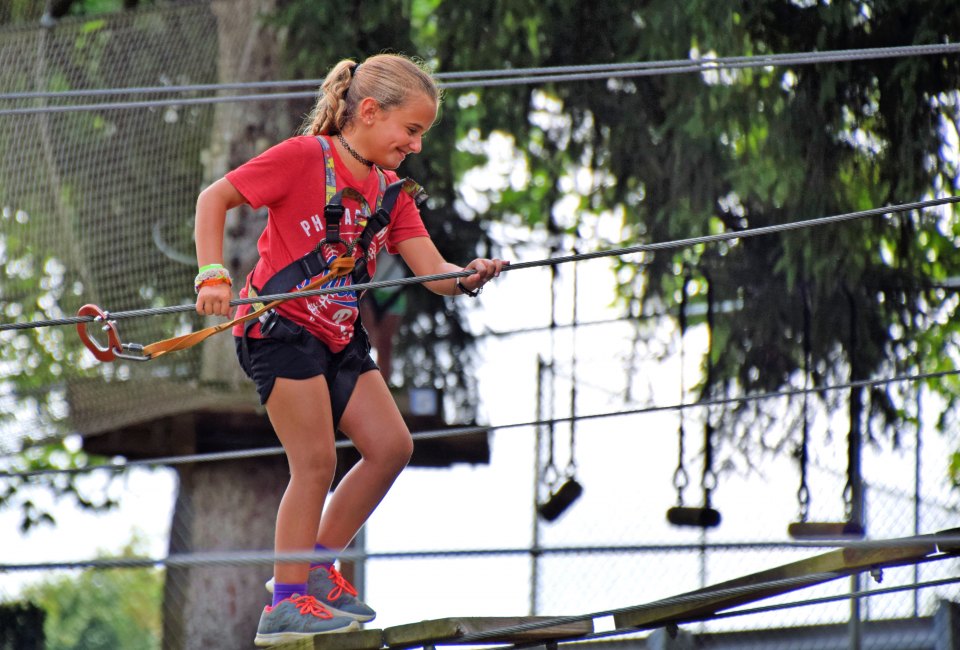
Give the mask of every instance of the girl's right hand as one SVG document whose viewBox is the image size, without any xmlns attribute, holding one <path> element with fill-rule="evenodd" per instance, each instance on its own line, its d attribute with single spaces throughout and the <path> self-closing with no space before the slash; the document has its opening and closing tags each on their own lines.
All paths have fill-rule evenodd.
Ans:
<svg viewBox="0 0 960 650">
<path fill-rule="evenodd" d="M 217 284 L 201 287 L 197 297 L 196 310 L 199 315 L 229 316 L 231 307 L 230 302 L 232 298 L 231 286 L 226 284 Z"/>
</svg>

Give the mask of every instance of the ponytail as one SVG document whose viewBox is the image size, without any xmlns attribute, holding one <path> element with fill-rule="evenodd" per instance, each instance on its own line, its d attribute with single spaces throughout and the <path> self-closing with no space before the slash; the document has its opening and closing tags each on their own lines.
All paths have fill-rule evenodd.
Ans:
<svg viewBox="0 0 960 650">
<path fill-rule="evenodd" d="M 354 61 L 346 59 L 339 62 L 327 75 L 320 88 L 320 96 L 311 113 L 306 120 L 304 131 L 306 135 L 336 135 L 347 121 L 347 111 L 348 107 L 347 96 L 352 81 L 352 71 L 356 65 Z"/>
<path fill-rule="evenodd" d="M 304 135 L 337 135 L 353 119 L 360 101 L 367 97 L 375 98 L 382 109 L 389 110 L 403 105 L 412 92 L 421 92 L 438 104 L 441 99 L 441 93 L 433 77 L 418 63 L 402 55 L 383 54 L 370 57 L 361 64 L 349 59 L 340 60 L 330 71 L 321 85 L 318 100 L 305 121 L 302 131 Z"/>
</svg>

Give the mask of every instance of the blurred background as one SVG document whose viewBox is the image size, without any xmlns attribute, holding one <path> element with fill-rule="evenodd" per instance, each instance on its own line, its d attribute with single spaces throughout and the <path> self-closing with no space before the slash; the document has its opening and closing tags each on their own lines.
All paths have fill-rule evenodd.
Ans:
<svg viewBox="0 0 960 650">
<path fill-rule="evenodd" d="M 201 188 L 299 128 L 323 76 L 338 60 L 389 51 L 416 57 L 437 75 L 445 94 L 439 120 L 400 173 L 421 181 L 431 196 L 422 217 L 445 258 L 462 264 L 482 254 L 522 262 L 666 242 L 675 246 L 508 271 L 476 300 L 438 297 L 415 285 L 367 295 L 364 316 L 379 363 L 418 442 L 411 464 L 346 555 L 342 565 L 386 626 L 449 616 L 580 615 L 638 605 L 812 556 L 837 542 L 810 542 L 811 530 L 845 541 L 888 539 L 957 528 L 958 225 L 953 203 L 719 243 L 683 244 L 684 239 L 953 196 L 958 184 L 959 6 L 948 0 L 763 0 L 752 3 L 420 0 L 335 6 L 313 0 L 4 0 L 0 5 L 0 316 L 2 325 L 62 319 L 90 302 L 114 313 L 193 303 L 193 205 Z M 288 470 L 251 384 L 240 372 L 228 334 L 149 363 L 95 360 L 70 325 L 0 330 L 0 648 L 246 648 L 266 599 L 274 519 Z M 768 601 L 797 607 L 684 625 L 676 640 L 648 630 L 591 642 L 609 647 L 954 647 L 955 560 L 886 570 L 881 583 L 856 576 Z M 229 215 L 225 260 L 236 279 L 252 269 L 266 214 L 244 208 Z M 190 311 L 118 319 L 121 340 L 145 344 L 209 325 Z M 895 587 L 896 593 L 815 604 L 808 599 Z M 343 445 L 338 473 L 356 459 Z"/>
</svg>

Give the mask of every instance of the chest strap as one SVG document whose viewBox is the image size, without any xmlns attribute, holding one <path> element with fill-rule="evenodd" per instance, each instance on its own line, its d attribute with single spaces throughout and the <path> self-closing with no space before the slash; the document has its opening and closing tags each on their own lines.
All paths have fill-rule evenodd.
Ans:
<svg viewBox="0 0 960 650">
<path fill-rule="evenodd" d="M 326 238 L 307 254 L 284 267 L 263 284 L 257 293 L 263 295 L 285 293 L 302 282 L 323 273 L 329 266 L 323 256 L 322 245 L 333 243 L 343 243 L 339 234 L 339 221 L 344 212 L 341 192 L 336 193 L 324 209 Z M 419 185 L 407 179 L 403 179 L 390 184 L 385 190 L 378 209 L 369 217 L 365 226 L 358 238 L 346 245 L 348 253 L 352 254 L 359 248 L 360 254 L 357 258 L 352 277 L 352 284 L 369 283 L 370 277 L 367 266 L 368 252 L 373 240 L 390 222 L 391 214 L 402 191 L 406 191 L 411 194 L 418 205 L 427 197 Z"/>
</svg>

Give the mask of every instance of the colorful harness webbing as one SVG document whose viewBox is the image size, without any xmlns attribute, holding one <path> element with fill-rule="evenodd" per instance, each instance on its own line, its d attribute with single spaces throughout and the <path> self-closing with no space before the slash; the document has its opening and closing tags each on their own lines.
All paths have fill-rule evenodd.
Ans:
<svg viewBox="0 0 960 650">
<path fill-rule="evenodd" d="M 352 188 L 337 191 L 334 161 L 329 144 L 325 138 L 316 136 L 323 149 L 324 158 L 326 202 L 324 210 L 324 238 L 312 251 L 284 267 L 258 288 L 248 280 L 247 295 L 253 297 L 287 292 L 325 271 L 329 265 L 328 259 L 333 258 L 324 248 L 338 244 L 345 247 L 342 256 L 353 257 L 357 247 L 361 254 L 356 257 L 351 279 L 353 284 L 361 284 L 370 281 L 368 269 L 369 248 L 373 240 L 389 223 L 391 214 L 401 191 L 408 192 L 419 206 L 426 198 L 426 194 L 418 184 L 408 179 L 401 179 L 387 187 L 385 174 L 377 167 L 373 167 L 378 175 L 379 185 L 375 210 L 371 210 L 369 203 L 361 193 Z M 348 197 L 357 201 L 361 208 L 356 220 L 365 225 L 360 235 L 351 242 L 344 242 L 340 236 L 340 222 L 344 212 L 342 197 Z M 278 313 L 271 312 L 260 315 L 261 333 L 267 336 L 278 321 Z M 253 308 L 259 308 L 263 303 L 254 303 Z M 244 339 L 252 325 L 246 327 Z"/>
</svg>

